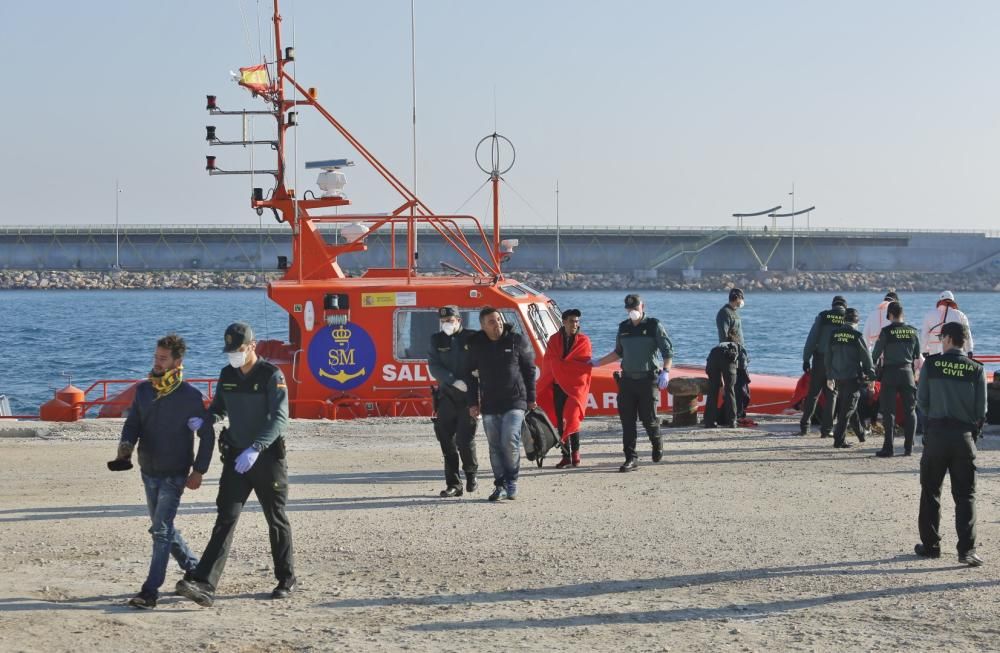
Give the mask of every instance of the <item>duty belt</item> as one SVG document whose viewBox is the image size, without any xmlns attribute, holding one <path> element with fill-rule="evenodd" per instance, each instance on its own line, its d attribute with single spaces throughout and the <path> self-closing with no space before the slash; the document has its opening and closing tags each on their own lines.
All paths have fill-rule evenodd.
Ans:
<svg viewBox="0 0 1000 653">
<path fill-rule="evenodd" d="M 978 429 L 977 425 L 951 418 L 930 418 L 928 421 L 928 427 L 945 431 L 965 433 L 976 432 Z"/>
<path fill-rule="evenodd" d="M 652 380 L 656 375 L 656 370 L 649 370 L 651 371 L 637 372 L 622 372 L 622 376 L 629 379 L 634 380 Z"/>
</svg>

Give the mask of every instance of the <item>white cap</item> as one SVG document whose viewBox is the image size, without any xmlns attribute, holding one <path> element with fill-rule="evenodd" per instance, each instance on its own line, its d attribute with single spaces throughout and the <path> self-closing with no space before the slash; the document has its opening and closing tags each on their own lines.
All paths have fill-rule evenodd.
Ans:
<svg viewBox="0 0 1000 653">
<path fill-rule="evenodd" d="M 939 301 L 947 300 L 951 301 L 955 301 L 954 294 L 950 291 L 947 290 L 940 293 L 939 297 Z"/>
</svg>

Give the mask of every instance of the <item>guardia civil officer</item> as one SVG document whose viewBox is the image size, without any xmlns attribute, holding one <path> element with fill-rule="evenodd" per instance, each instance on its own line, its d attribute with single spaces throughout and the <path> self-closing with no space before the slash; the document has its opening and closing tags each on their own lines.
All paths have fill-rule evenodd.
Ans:
<svg viewBox="0 0 1000 653">
<path fill-rule="evenodd" d="M 890 457 L 894 455 L 893 443 L 897 397 L 901 401 L 904 417 L 904 455 L 911 455 L 914 434 L 916 429 L 916 396 L 915 369 L 920 356 L 919 330 L 905 323 L 903 307 L 899 302 L 894 301 L 888 304 L 886 316 L 890 323 L 881 330 L 872 352 L 873 361 L 881 368 L 880 410 L 883 416 L 884 440 L 882 449 L 875 454 L 880 457 Z"/>
<path fill-rule="evenodd" d="M 628 294 L 624 302 L 629 318 L 619 324 L 614 350 L 593 363 L 597 366 L 621 360 L 621 375 L 617 399 L 618 409 L 623 431 L 623 445 L 625 460 L 619 471 L 628 472 L 637 469 L 636 452 L 637 429 L 636 422 L 637 417 L 643 424 L 652 445 L 652 460 L 658 463 L 662 458 L 662 442 L 655 410 L 659 391 L 667 387 L 672 360 L 672 344 L 663 325 L 657 319 L 646 316 L 643 299 L 638 294 Z"/>
<path fill-rule="evenodd" d="M 735 341 L 736 335 L 735 330 L 731 330 L 723 341 L 711 350 L 707 359 L 705 369 L 709 385 L 704 414 L 704 424 L 707 429 L 719 426 L 726 428 L 734 428 L 737 411 L 735 388 L 737 377 L 740 348 Z M 721 414 L 718 406 L 720 389 L 723 389 L 723 403 Z"/>
<path fill-rule="evenodd" d="M 847 303 L 844 297 L 838 295 L 833 298 L 831 309 L 820 312 L 815 319 L 807 338 L 803 351 L 803 372 L 811 372 L 808 394 L 803 405 L 803 413 L 800 422 L 800 435 L 806 435 L 821 392 L 824 398 L 821 422 L 821 437 L 828 437 L 832 434 L 835 405 L 837 397 L 835 389 L 830 388 L 827 382 L 827 373 L 825 363 L 825 358 L 833 330 L 843 325 Z"/>
<path fill-rule="evenodd" d="M 229 426 L 220 433 L 219 442 L 223 464 L 216 503 L 218 512 L 210 540 L 196 568 L 176 585 L 177 593 L 205 607 L 210 607 L 227 560 L 236 524 L 251 490 L 256 496 L 268 526 L 274 573 L 278 583 L 270 595 L 274 599 L 287 598 L 296 587 L 290 524 L 285 512 L 288 493 L 288 475 L 285 457 L 284 431 L 288 421 L 288 404 L 286 382 L 278 367 L 256 356 L 253 330 L 249 324 L 237 322 L 226 328 L 224 352 L 229 357 L 229 365 L 221 371 L 215 395 L 209 410 L 217 423 L 228 417 Z"/>
<path fill-rule="evenodd" d="M 940 334 L 943 353 L 929 356 L 922 367 L 917 399 L 918 407 L 927 419 L 923 441 L 924 447 L 920 465 L 921 496 L 918 523 L 921 542 L 914 547 L 917 555 L 932 558 L 940 557 L 940 496 L 944 477 L 948 473 L 955 506 L 958 562 L 972 566 L 980 566 L 984 562 L 976 553 L 975 481 L 976 441 L 987 413 L 987 384 L 983 366 L 962 353 L 967 344 L 968 329 L 960 322 L 948 322 L 941 327 Z"/>
<path fill-rule="evenodd" d="M 745 299 L 743 291 L 737 287 L 729 290 L 728 302 L 721 307 L 716 316 L 716 324 L 719 344 L 730 341 L 736 344 L 738 349 L 737 370 L 737 376 L 734 386 L 736 416 L 743 426 L 756 426 L 755 422 L 747 418 L 746 412 L 750 402 L 750 394 L 749 390 L 750 378 L 748 372 L 749 357 L 743 334 L 741 318 L 739 312 L 745 305 Z"/>
<path fill-rule="evenodd" d="M 861 392 L 861 387 L 873 381 L 875 377 L 871 356 L 862 334 L 858 328 L 860 317 L 857 309 L 849 308 L 844 312 L 844 325 L 833 330 L 825 358 L 826 373 L 828 378 L 828 384 L 835 384 L 837 398 L 837 419 L 834 434 L 834 448 L 848 448 L 852 446 L 846 442 L 846 429 L 856 412 Z M 858 438 L 864 442 L 864 431 L 858 430 Z"/>
<path fill-rule="evenodd" d="M 468 387 L 461 377 L 465 371 L 469 337 L 475 333 L 463 328 L 459 307 L 452 305 L 440 307 L 438 314 L 441 330 L 431 336 L 428 354 L 428 363 L 430 374 L 438 384 L 435 397 L 436 413 L 434 429 L 444 457 L 446 487 L 439 495 L 443 497 L 457 497 L 463 494 L 459 465 L 460 459 L 466 482 L 465 491 L 474 492 L 478 486 L 476 478 L 478 467 L 475 438 L 478 420 L 470 415 L 466 394 Z"/>
</svg>

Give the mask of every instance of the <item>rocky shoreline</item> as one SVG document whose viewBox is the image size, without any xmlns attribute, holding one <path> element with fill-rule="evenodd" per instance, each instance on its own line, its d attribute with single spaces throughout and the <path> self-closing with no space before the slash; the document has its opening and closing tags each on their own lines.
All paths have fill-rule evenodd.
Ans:
<svg viewBox="0 0 1000 653">
<path fill-rule="evenodd" d="M 751 291 L 881 292 L 890 288 L 907 292 L 936 291 L 946 288 L 956 291 L 1000 292 L 1000 273 L 985 271 L 934 274 L 901 272 L 801 272 L 795 275 L 777 272 L 766 272 L 705 275 L 699 278 L 687 279 L 678 274 L 662 276 L 654 279 L 642 279 L 619 273 L 539 273 L 514 271 L 511 276 L 539 290 L 609 290 L 628 289 L 694 291 L 714 291 L 735 286 Z M 262 289 L 268 281 L 282 276 L 276 272 L 257 273 L 240 271 L 123 271 L 0 270 L 0 290 L 103 290 L 126 289 L 144 290 L 161 289 Z"/>
</svg>

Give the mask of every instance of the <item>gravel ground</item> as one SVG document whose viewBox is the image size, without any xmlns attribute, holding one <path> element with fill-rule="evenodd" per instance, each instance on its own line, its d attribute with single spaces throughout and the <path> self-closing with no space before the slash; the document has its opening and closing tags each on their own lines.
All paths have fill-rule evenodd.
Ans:
<svg viewBox="0 0 1000 653">
<path fill-rule="evenodd" d="M 647 443 L 638 472 L 619 475 L 620 437 L 614 420 L 588 419 L 583 435 L 583 466 L 574 470 L 524 468 L 517 501 L 485 502 L 487 488 L 458 499 L 436 498 L 443 484 L 439 449 L 427 420 L 294 421 L 288 434 L 291 483 L 290 511 L 300 586 L 290 601 L 267 600 L 273 582 L 264 519 L 252 498 L 240 526 L 214 608 L 202 609 L 171 594 L 180 572 L 171 567 L 158 609 L 140 612 L 123 605 L 144 580 L 150 548 L 141 482 L 136 472 L 110 474 L 103 464 L 114 452 L 120 420 L 61 425 L 4 423 L 0 524 L 0 651 L 298 651 L 343 650 L 483 651 L 534 650 L 696 651 L 998 650 L 1000 562 L 993 544 L 998 541 L 1000 438 L 995 433 L 980 442 L 978 517 L 983 568 L 967 569 L 956 562 L 953 506 L 945 482 L 943 558 L 923 561 L 915 556 L 919 455 L 884 460 L 873 457 L 877 442 L 837 452 L 826 439 L 795 437 L 795 419 L 767 417 L 756 430 L 667 430 L 664 462 L 650 464 Z M 205 546 L 213 521 L 218 465 L 214 463 L 201 490 L 185 493 L 177 523 L 196 552 Z M 480 463 L 489 468 L 485 439 L 479 434 Z"/>
</svg>

